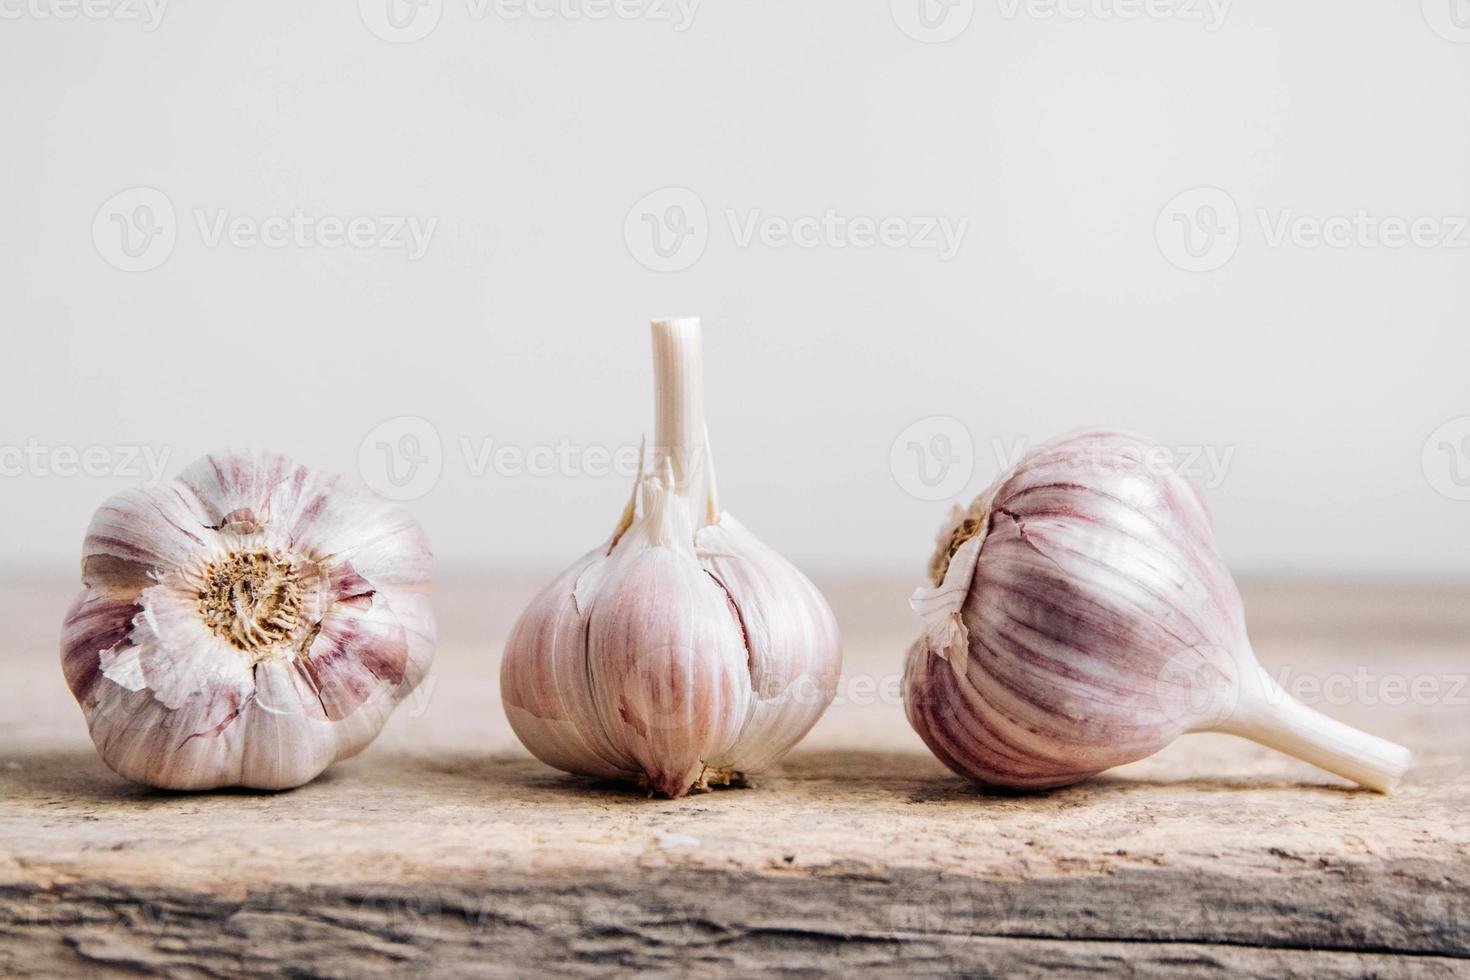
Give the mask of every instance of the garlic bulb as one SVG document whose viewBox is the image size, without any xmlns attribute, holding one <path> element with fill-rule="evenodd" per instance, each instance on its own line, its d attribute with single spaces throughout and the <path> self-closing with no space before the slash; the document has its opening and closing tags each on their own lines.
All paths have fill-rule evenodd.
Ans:
<svg viewBox="0 0 1470 980">
<path fill-rule="evenodd" d="M 1162 448 L 1128 435 L 1100 432 L 1066 438 L 1031 452 L 956 518 L 943 534 L 930 571 L 936 586 L 916 592 L 912 604 L 925 620 L 924 633 L 909 651 L 904 688 L 908 719 L 932 751 L 950 768 L 986 784 L 1026 788 L 1058 787 L 1151 755 L 1185 732 L 1213 730 L 1246 737 L 1378 790 L 1387 791 L 1409 766 L 1408 750 L 1336 722 L 1293 699 L 1260 667 L 1250 646 L 1239 592 L 1216 550 L 1206 507 L 1190 483 L 1165 464 Z"/>
<path fill-rule="evenodd" d="M 420 682 L 432 658 L 436 630 L 427 593 L 432 561 L 422 529 L 401 510 L 270 453 L 242 452 L 205 456 L 163 487 L 122 492 L 99 508 L 85 537 L 82 565 L 83 590 L 67 615 L 62 634 L 62 667 L 101 756 L 119 775 L 154 787 L 197 790 L 228 786 L 279 789 L 303 785 L 334 762 L 356 754 L 375 737 L 395 705 Z"/>
<path fill-rule="evenodd" d="M 653 323 L 657 404 L 656 445 L 613 536 L 566 571 L 536 597 L 512 630 L 501 666 L 502 701 L 514 731 L 532 753 L 552 767 L 594 777 L 631 780 L 674 798 L 713 782 L 726 784 L 769 767 L 810 729 L 833 698 L 840 669 L 840 643 L 834 618 L 821 595 L 803 575 L 718 507 L 704 431 L 699 320 L 688 318 Z"/>
</svg>

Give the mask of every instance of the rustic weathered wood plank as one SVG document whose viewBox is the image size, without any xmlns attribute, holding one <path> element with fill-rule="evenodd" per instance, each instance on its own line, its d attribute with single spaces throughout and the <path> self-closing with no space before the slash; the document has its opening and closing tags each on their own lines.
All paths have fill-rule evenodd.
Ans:
<svg viewBox="0 0 1470 980">
<path fill-rule="evenodd" d="M 871 970 L 880 975 L 1125 971 L 1135 975 L 1453 976 L 1470 974 L 1470 690 L 1458 685 L 1469 671 L 1470 601 L 1455 591 L 1259 587 L 1247 593 L 1258 652 L 1280 678 L 1344 684 L 1350 704 L 1321 703 L 1331 713 L 1412 746 L 1418 761 L 1401 793 L 1382 798 L 1235 739 L 1203 735 L 1085 785 L 1038 796 L 986 795 L 947 773 L 909 732 L 894 696 L 900 656 L 911 630 L 900 583 L 833 585 L 829 590 L 848 638 L 848 671 L 840 701 L 796 754 L 752 786 L 668 801 L 560 775 L 532 761 L 510 738 L 495 693 L 499 643 L 527 590 L 490 583 L 442 590 L 443 650 L 431 680 L 368 752 L 294 793 L 161 794 L 121 782 L 96 759 L 59 676 L 52 645 L 68 589 L 45 585 L 13 586 L 0 600 L 7 682 L 0 700 L 0 974 L 155 970 L 179 976 L 280 973 L 364 977 L 401 974 L 519 976 L 539 970 L 594 975 L 618 965 L 672 975 L 693 968 L 736 973 Z M 1397 676 L 1434 696 L 1398 698 Z"/>
</svg>

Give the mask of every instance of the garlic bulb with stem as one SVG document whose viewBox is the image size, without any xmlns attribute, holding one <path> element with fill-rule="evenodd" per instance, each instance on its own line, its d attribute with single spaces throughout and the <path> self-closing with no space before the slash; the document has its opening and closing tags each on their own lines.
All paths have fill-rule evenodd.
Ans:
<svg viewBox="0 0 1470 980">
<path fill-rule="evenodd" d="M 1389 791 L 1409 766 L 1408 750 L 1330 719 L 1293 698 L 1260 666 L 1250 645 L 1239 593 L 1216 549 L 1208 514 L 1194 487 L 1167 464 L 1168 452 L 1144 439 L 1112 432 L 1091 432 L 1062 439 L 1029 453 L 956 517 L 943 533 L 930 570 L 935 586 L 916 591 L 912 604 L 924 621 L 924 633 L 909 651 L 904 686 L 908 719 L 932 751 L 952 769 L 986 784 L 1022 788 L 1063 786 L 1153 754 L 1186 732 L 1215 731 L 1246 737 L 1379 791 Z"/>
<path fill-rule="evenodd" d="M 126 491 L 109 500 L 96 512 L 83 544 L 82 591 L 67 615 L 62 632 L 62 668 L 104 762 L 125 778 L 159 788 L 194 790 L 233 786 L 277 790 L 301 785 L 371 743 L 393 709 L 422 679 L 432 659 L 436 631 L 428 594 L 432 559 L 422 530 L 402 509 L 271 453 L 244 451 L 206 455 L 162 487 Z"/>
<path fill-rule="evenodd" d="M 543 762 L 574 774 L 633 781 L 673 798 L 713 783 L 729 783 L 768 768 L 810 729 L 834 697 L 840 666 L 840 642 L 834 618 L 821 594 L 798 570 L 748 532 L 718 502 L 705 427 L 700 326 L 694 317 L 653 322 L 657 422 L 654 443 L 614 533 L 539 593 L 514 626 L 502 662 L 500 693 L 516 736 Z"/>
</svg>

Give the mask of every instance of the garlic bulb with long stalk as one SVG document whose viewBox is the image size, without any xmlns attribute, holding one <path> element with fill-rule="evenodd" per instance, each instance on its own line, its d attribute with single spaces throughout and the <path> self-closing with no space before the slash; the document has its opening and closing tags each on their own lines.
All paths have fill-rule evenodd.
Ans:
<svg viewBox="0 0 1470 980">
<path fill-rule="evenodd" d="M 1066 438 L 1032 451 L 954 519 L 944 531 L 930 570 L 935 587 L 916 591 L 912 605 L 925 621 L 924 633 L 909 651 L 904 688 L 908 719 L 932 751 L 950 768 L 986 784 L 1023 788 L 1059 787 L 1155 753 L 1186 732 L 1219 731 L 1249 738 L 1376 790 L 1388 791 L 1409 766 L 1408 750 L 1333 720 L 1291 698 L 1259 664 L 1249 642 L 1240 595 L 1215 546 L 1209 517 L 1195 488 L 1168 464 L 1168 451 L 1134 436 L 1098 431 Z"/>
<path fill-rule="evenodd" d="M 516 622 L 502 660 L 501 688 L 504 707 L 517 737 L 543 762 L 571 773 L 633 781 L 671 797 L 762 771 L 792 747 L 813 725 L 833 698 L 840 669 L 840 641 L 833 616 L 818 590 L 793 566 L 757 539 L 718 505 L 705 430 L 699 321 L 683 317 L 653 323 L 657 420 L 655 444 L 614 533 L 545 588 Z"/>
<path fill-rule="evenodd" d="M 393 709 L 422 679 L 432 659 L 436 631 L 428 596 L 432 559 L 422 530 L 402 509 L 272 454 L 248 451 L 205 456 L 163 487 L 126 491 L 105 502 L 93 518 L 82 549 L 83 590 L 67 615 L 62 632 L 62 668 L 103 760 L 122 776 L 154 787 L 193 790 L 232 786 L 279 790 L 300 785 L 371 743 Z"/>
</svg>

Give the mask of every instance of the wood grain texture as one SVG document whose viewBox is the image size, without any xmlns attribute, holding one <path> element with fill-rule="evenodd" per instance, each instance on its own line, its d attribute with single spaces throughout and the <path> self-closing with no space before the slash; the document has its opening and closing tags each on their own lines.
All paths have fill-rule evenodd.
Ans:
<svg viewBox="0 0 1470 980">
<path fill-rule="evenodd" d="M 53 645 L 69 587 L 13 584 L 0 600 L 6 679 L 0 703 L 0 974 L 26 975 L 154 971 L 176 976 L 296 973 L 311 976 L 604 974 L 616 966 L 659 974 L 870 971 L 879 976 L 1079 974 L 1385 977 L 1470 976 L 1470 655 L 1470 605 L 1464 592 L 1262 585 L 1246 591 L 1256 649 L 1273 673 L 1333 715 L 1411 746 L 1417 762 L 1400 793 L 1382 798 L 1228 736 L 1190 736 L 1157 756 L 1077 787 L 1032 796 L 985 794 L 946 772 L 908 730 L 896 692 L 902 652 L 913 631 L 902 583 L 827 583 L 847 640 L 848 662 L 838 703 L 785 763 L 750 786 L 666 801 L 546 770 L 513 742 L 498 704 L 498 648 L 536 580 L 458 585 L 440 590 L 443 648 L 429 681 L 368 752 L 291 793 L 160 794 L 118 780 L 98 761 L 61 680 Z"/>
</svg>

